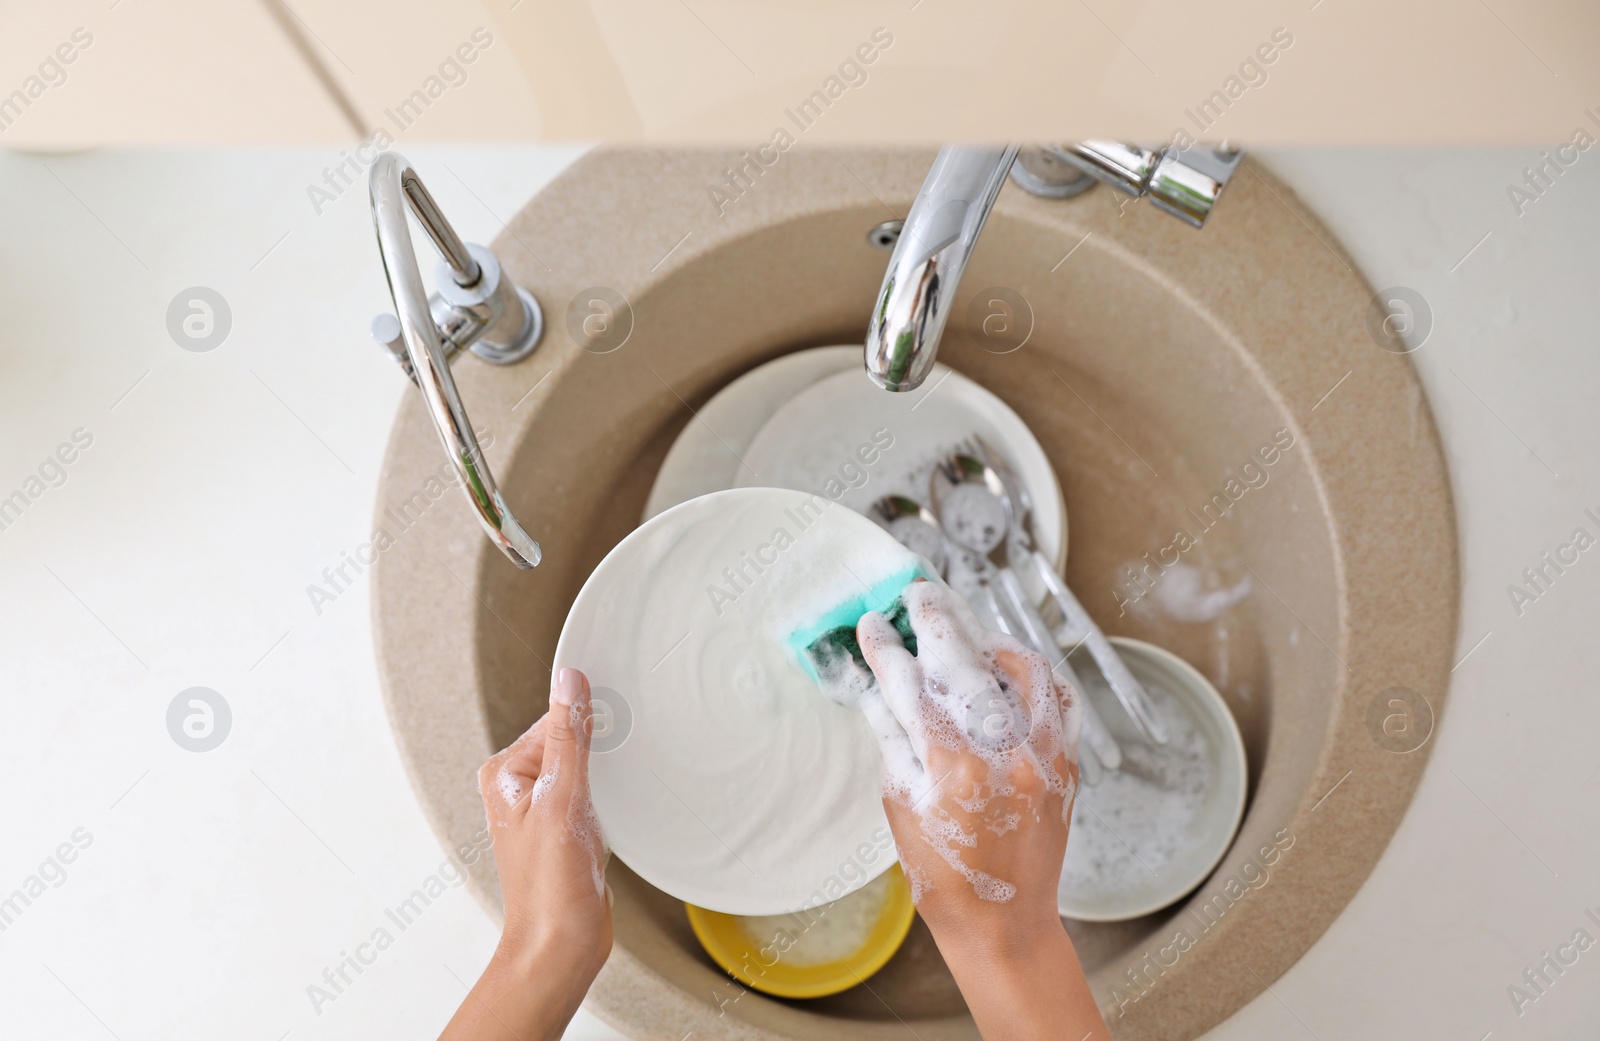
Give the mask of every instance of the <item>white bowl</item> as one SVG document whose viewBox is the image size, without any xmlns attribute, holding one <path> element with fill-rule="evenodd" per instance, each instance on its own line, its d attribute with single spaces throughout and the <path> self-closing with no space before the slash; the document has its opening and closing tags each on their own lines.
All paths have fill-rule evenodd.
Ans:
<svg viewBox="0 0 1600 1041">
<path fill-rule="evenodd" d="M 1241 733 L 1220 694 L 1200 672 L 1179 657 L 1155 645 L 1121 636 L 1109 640 L 1162 712 L 1173 736 L 1166 747 L 1149 746 L 1139 737 L 1085 651 L 1074 653 L 1074 666 L 1124 752 L 1123 770 L 1105 775 L 1096 787 L 1080 786 L 1057 900 L 1061 916 L 1084 921 L 1117 921 L 1141 917 L 1176 903 L 1203 882 L 1225 855 L 1242 821 L 1246 796 L 1247 769 Z"/>
</svg>

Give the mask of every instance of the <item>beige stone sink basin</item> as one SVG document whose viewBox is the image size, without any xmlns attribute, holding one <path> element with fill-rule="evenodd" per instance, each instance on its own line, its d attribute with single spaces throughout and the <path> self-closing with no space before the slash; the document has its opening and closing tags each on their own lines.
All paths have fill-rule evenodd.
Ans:
<svg viewBox="0 0 1600 1041">
<path fill-rule="evenodd" d="M 1070 519 L 1069 583 L 1108 631 L 1162 644 L 1197 665 L 1224 694 L 1247 740 L 1251 796 L 1239 838 L 1214 875 L 1185 901 L 1152 917 L 1111 925 L 1068 924 L 1117 1037 L 1171 1041 L 1197 1036 L 1256 996 L 1308 949 L 1362 885 L 1406 809 L 1429 750 L 1393 727 L 1410 690 L 1440 712 L 1455 639 L 1458 591 L 1454 523 L 1437 432 L 1406 357 L 1381 349 L 1366 331 L 1370 290 L 1326 230 L 1265 169 L 1246 164 L 1202 232 L 1099 188 L 1071 201 L 1040 200 L 1007 185 L 965 275 L 939 358 L 1003 397 L 1030 424 L 1060 475 Z M 867 242 L 870 228 L 908 209 L 933 152 L 788 151 L 719 213 L 709 192 L 733 157 L 721 152 L 601 151 L 586 155 L 528 205 L 494 246 L 508 272 L 542 301 L 550 329 L 535 355 L 511 369 L 462 360 L 454 372 L 505 495 L 545 552 L 536 571 L 517 572 L 481 534 L 465 500 L 432 482 L 445 461 L 416 394 L 401 407 L 388 449 L 377 514 L 396 539 L 374 568 L 376 647 L 393 726 L 419 796 L 444 845 L 454 850 L 484 826 L 473 772 L 545 709 L 550 661 L 567 608 L 590 570 L 637 522 L 658 463 L 696 408 L 735 376 L 789 350 L 860 340 L 888 257 Z M 817 1002 L 783 1002 L 742 990 L 699 950 L 680 904 L 612 861 L 616 949 L 588 999 L 592 1010 L 634 1038 L 775 1038 L 975 1038 L 976 1031 L 927 931 L 919 923 L 901 953 L 867 985 Z M 633 332 L 608 354 L 580 350 L 566 326 L 568 302 L 595 285 L 616 290 L 632 304 Z M 1033 334 L 1018 351 L 991 353 L 966 319 L 968 301 L 997 286 L 1019 292 L 1034 312 Z M 1243 599 L 1210 618 L 1181 571 L 1158 575 L 1147 557 L 1196 568 L 1211 589 L 1250 583 Z M 499 915 L 493 865 L 477 863 L 470 881 L 480 900 Z M 1128 567 L 1143 567 L 1153 590 L 1129 606 Z"/>
</svg>

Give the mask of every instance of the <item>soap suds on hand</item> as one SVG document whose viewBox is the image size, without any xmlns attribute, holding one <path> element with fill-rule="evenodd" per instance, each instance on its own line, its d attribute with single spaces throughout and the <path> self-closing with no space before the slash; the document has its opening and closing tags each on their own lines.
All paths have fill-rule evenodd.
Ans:
<svg viewBox="0 0 1600 1041">
<path fill-rule="evenodd" d="M 610 855 L 591 799 L 586 789 L 580 789 L 569 802 L 564 839 L 578 842 L 589 850 L 591 874 L 597 893 L 603 895 L 605 890 L 604 865 Z"/>
<path fill-rule="evenodd" d="M 494 757 L 500 764 L 495 774 L 495 785 L 507 807 L 515 806 L 520 799 L 524 791 L 520 778 L 511 772 L 508 765 L 510 760 L 531 742 L 544 742 L 544 732 L 541 719 L 515 738 L 512 743 Z"/>
<path fill-rule="evenodd" d="M 502 764 L 499 768 L 496 775 L 496 782 L 500 796 L 508 807 L 515 806 L 521 797 L 523 791 L 521 781 L 516 775 L 512 774 L 506 765 Z"/>
<path fill-rule="evenodd" d="M 536 804 L 546 798 L 558 779 L 561 765 L 557 757 L 546 763 L 534 785 L 530 797 L 530 802 Z"/>
<path fill-rule="evenodd" d="M 1047 792 L 1064 796 L 1063 809 L 1071 803 L 1072 781 L 1055 769 L 1056 755 L 1066 749 L 1070 762 L 1077 731 L 1078 706 L 1072 694 L 1062 699 L 1048 664 L 1009 636 L 984 630 L 962 597 L 937 582 L 919 582 L 902 593 L 918 643 L 915 657 L 903 646 L 900 635 L 882 614 L 868 613 L 859 626 L 863 649 L 878 665 L 877 676 L 859 676 L 844 668 L 823 679 L 829 696 L 864 713 L 881 745 L 884 796 L 912 809 L 931 848 L 985 900 L 1004 902 L 1015 896 L 1015 885 L 967 865 L 960 851 L 977 847 L 978 835 L 943 807 L 945 796 L 987 830 L 1001 835 L 1021 824 L 1019 812 L 989 806 L 993 800 L 1017 795 L 1006 779 L 1024 765 L 1043 781 Z M 987 767 L 987 776 L 968 791 L 946 793 L 946 778 L 933 775 L 928 764 L 940 757 L 940 750 L 977 756 Z M 997 660 L 999 654 L 1010 653 L 1030 671 L 1026 703 Z"/>
<path fill-rule="evenodd" d="M 588 849 L 592 877 L 598 893 L 604 893 L 604 864 L 609 855 L 596 813 L 586 787 L 579 786 L 569 799 L 561 834 L 562 841 L 574 841 Z M 561 776 L 562 764 L 559 756 L 547 758 L 528 795 L 530 808 L 549 799 Z M 495 782 L 500 795 L 508 807 L 515 807 L 521 799 L 524 791 L 521 779 L 503 762 L 496 773 Z M 569 719 L 575 729 L 586 725 L 583 707 L 575 705 L 570 707 Z M 530 736 L 525 734 L 507 750 L 507 758 Z"/>
</svg>

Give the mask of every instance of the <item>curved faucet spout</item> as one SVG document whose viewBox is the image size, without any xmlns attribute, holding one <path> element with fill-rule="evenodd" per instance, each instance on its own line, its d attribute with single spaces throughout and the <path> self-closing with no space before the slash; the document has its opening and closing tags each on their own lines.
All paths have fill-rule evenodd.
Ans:
<svg viewBox="0 0 1600 1041">
<path fill-rule="evenodd" d="M 874 382 L 889 391 L 902 392 L 917 389 L 933 369 L 938 345 L 962 273 L 1019 148 L 1014 144 L 999 148 L 949 146 L 941 149 L 905 221 L 893 253 L 870 322 L 865 348 L 865 368 Z"/>
<path fill-rule="evenodd" d="M 398 318 L 380 314 L 372 329 L 419 389 L 447 454 L 486 534 L 518 568 L 532 568 L 540 562 L 541 548 L 510 511 L 487 464 L 450 371 L 450 361 L 463 349 L 497 365 L 519 361 L 536 347 L 542 331 L 542 315 L 534 298 L 502 275 L 497 259 L 484 247 L 462 243 L 406 159 L 388 151 L 377 158 L 369 177 L 372 213 L 383 264 Z M 426 294 L 407 222 L 407 209 L 415 216 L 442 255 L 433 298 Z"/>
<path fill-rule="evenodd" d="M 1240 163 L 1241 153 L 1228 145 L 1150 148 L 1110 141 L 1032 147 L 1012 169 L 1020 148 L 949 146 L 941 149 L 901 229 L 870 322 L 865 348 L 865 367 L 874 383 L 897 393 L 917 389 L 932 371 L 941 337 L 962 274 L 1008 171 L 1024 190 L 1044 198 L 1072 198 L 1099 181 L 1135 197 L 1148 196 L 1154 206 L 1196 228 L 1204 226 L 1226 184 Z"/>
</svg>

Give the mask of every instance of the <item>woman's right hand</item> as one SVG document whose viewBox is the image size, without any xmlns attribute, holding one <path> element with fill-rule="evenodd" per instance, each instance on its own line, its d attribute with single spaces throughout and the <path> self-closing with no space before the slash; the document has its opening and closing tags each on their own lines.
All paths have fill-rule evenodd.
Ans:
<svg viewBox="0 0 1600 1041">
<path fill-rule="evenodd" d="M 1076 713 L 1070 701 L 1063 707 L 1049 662 L 1009 636 L 983 630 L 964 601 L 943 585 L 919 581 L 903 594 L 918 649 L 913 657 L 883 614 L 868 613 L 857 626 L 863 654 L 878 680 L 884 703 L 907 740 L 885 763 L 885 806 L 920 912 L 936 935 L 973 934 L 989 943 L 1019 936 L 1019 925 L 1059 927 L 1056 890 L 1065 849 L 1077 771 L 1070 752 L 1075 751 Z"/>
<path fill-rule="evenodd" d="M 856 630 L 863 655 L 878 682 L 861 706 L 879 739 L 884 761 L 884 805 L 919 912 L 926 921 L 985 1038 L 1107 1040 L 1109 1036 L 1057 911 L 1057 891 L 1076 787 L 1077 691 L 1058 690 L 1049 662 L 1010 637 L 982 629 L 964 600 L 943 585 L 918 581 L 903 593 L 917 647 L 913 656 L 884 614 L 867 613 Z"/>
</svg>

